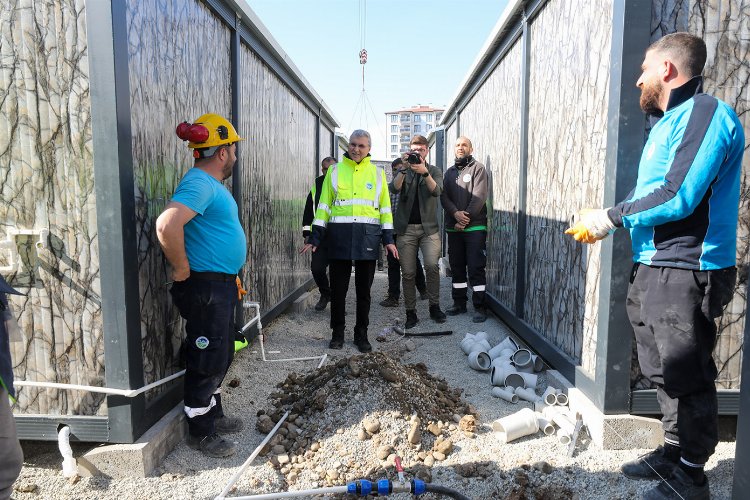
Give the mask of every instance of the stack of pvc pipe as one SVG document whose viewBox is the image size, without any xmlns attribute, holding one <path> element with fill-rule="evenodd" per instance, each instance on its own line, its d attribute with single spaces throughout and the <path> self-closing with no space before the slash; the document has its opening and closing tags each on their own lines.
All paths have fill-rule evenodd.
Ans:
<svg viewBox="0 0 750 500">
<path fill-rule="evenodd" d="M 507 401 L 516 402 L 519 398 L 531 402 L 535 402 L 539 400 L 535 392 L 538 377 L 534 372 L 538 366 L 540 370 L 543 366 L 541 359 L 534 355 L 527 349 L 520 348 L 512 338 L 508 337 L 487 352 L 492 359 L 491 368 L 491 382 L 493 386 L 492 394 Z"/>
<path fill-rule="evenodd" d="M 490 345 L 488 341 L 486 332 L 478 332 L 475 334 L 467 333 L 461 343 L 461 348 L 468 357 L 468 363 L 471 368 L 480 371 L 486 371 L 490 369 L 491 365 L 491 359 L 488 353 L 490 349 Z"/>
<path fill-rule="evenodd" d="M 542 418 L 553 423 L 558 427 L 557 434 L 560 443 L 565 444 L 570 444 L 575 427 L 574 417 L 572 417 L 567 409 L 561 406 L 546 406 L 541 413 Z"/>
</svg>

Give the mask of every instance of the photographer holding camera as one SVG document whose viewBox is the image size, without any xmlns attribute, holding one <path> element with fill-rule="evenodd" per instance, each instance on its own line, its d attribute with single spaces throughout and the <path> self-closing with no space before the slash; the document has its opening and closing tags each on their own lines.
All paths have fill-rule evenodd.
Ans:
<svg viewBox="0 0 750 500">
<path fill-rule="evenodd" d="M 404 153 L 402 164 L 389 185 L 391 192 L 400 194 L 397 208 L 394 218 L 394 229 L 397 235 L 397 246 L 400 258 L 406 315 L 405 329 L 413 328 L 419 321 L 416 312 L 416 257 L 420 247 L 423 255 L 430 316 L 437 323 L 444 323 L 447 317 L 439 307 L 439 274 L 438 261 L 441 251 L 441 242 L 437 217 L 438 202 L 443 186 L 443 172 L 438 168 L 426 163 L 425 159 L 428 153 L 428 140 L 420 135 L 415 135 L 410 142 L 411 151 Z"/>
</svg>

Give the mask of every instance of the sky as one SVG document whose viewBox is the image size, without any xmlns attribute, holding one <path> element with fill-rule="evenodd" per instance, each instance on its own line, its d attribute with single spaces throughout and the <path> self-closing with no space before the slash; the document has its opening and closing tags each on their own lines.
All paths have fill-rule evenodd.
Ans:
<svg viewBox="0 0 750 500">
<path fill-rule="evenodd" d="M 245 0 L 336 117 L 344 134 L 358 128 L 369 130 L 374 144 L 371 153 L 374 159 L 386 159 L 385 144 L 385 113 L 422 104 L 444 108 L 450 103 L 507 4 L 506 0 Z M 359 62 L 359 52 L 363 47 L 368 53 L 364 84 L 366 99 L 363 99 L 362 66 Z"/>
</svg>

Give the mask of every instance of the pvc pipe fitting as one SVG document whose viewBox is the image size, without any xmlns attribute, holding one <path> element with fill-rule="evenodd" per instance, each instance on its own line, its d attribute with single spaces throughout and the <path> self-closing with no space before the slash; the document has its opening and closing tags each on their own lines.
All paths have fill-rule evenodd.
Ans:
<svg viewBox="0 0 750 500">
<path fill-rule="evenodd" d="M 502 343 L 500 343 L 491 348 L 488 352 L 488 353 L 493 360 L 496 359 L 501 356 L 504 349 L 503 348 Z"/>
<path fill-rule="evenodd" d="M 491 347 L 488 341 L 486 340 L 479 340 L 472 344 L 470 348 L 470 352 L 479 351 L 487 352 L 489 351 Z"/>
<path fill-rule="evenodd" d="M 556 404 L 560 406 L 566 406 L 568 403 L 568 396 L 560 391 L 556 391 Z"/>
<path fill-rule="evenodd" d="M 488 335 L 487 333 L 483 331 L 479 331 L 474 334 L 473 335 L 476 341 L 486 340 L 488 339 Z M 489 344 L 488 347 L 489 349 Z"/>
<path fill-rule="evenodd" d="M 510 366 L 503 366 L 501 367 L 495 366 L 491 368 L 491 382 L 493 386 L 504 386 L 510 388 L 521 387 L 525 387 L 523 378 Z"/>
<path fill-rule="evenodd" d="M 515 371 L 515 366 L 514 368 L 509 359 L 505 359 L 501 357 L 497 357 L 497 358 L 492 359 L 491 367 L 496 367 L 504 369 L 509 369 L 513 371 Z"/>
<path fill-rule="evenodd" d="M 567 416 L 562 413 L 557 413 L 552 417 L 552 421 L 565 433 L 569 435 L 572 435 L 575 429 L 575 425 Z"/>
<path fill-rule="evenodd" d="M 535 389 L 537 383 L 538 377 L 535 373 L 519 372 L 518 373 L 524 380 L 524 386 L 533 390 Z"/>
<path fill-rule="evenodd" d="M 460 346 L 463 352 L 467 355 L 471 352 L 471 346 L 476 342 L 472 335 L 471 338 L 468 333 L 467 336 L 460 342 Z"/>
<path fill-rule="evenodd" d="M 572 438 L 570 434 L 568 434 L 561 429 L 559 429 L 557 433 L 560 444 L 567 445 L 571 442 Z"/>
<path fill-rule="evenodd" d="M 524 400 L 529 402 L 534 403 L 540 399 L 536 393 L 533 388 L 529 388 L 517 387 L 514 391 L 519 397 Z"/>
<path fill-rule="evenodd" d="M 514 404 L 518 403 L 519 398 L 512 390 L 508 388 L 498 387 L 493 387 L 491 391 L 492 396 L 502 399 L 506 401 Z"/>
<path fill-rule="evenodd" d="M 61 428 L 58 434 L 58 444 L 59 450 L 63 458 L 62 467 L 63 477 L 70 478 L 76 476 L 78 473 L 77 463 L 73 455 L 72 449 L 70 445 L 70 427 L 66 425 Z"/>
<path fill-rule="evenodd" d="M 519 371 L 527 371 L 525 370 L 533 371 L 533 365 L 532 356 L 530 351 L 526 349 L 519 349 L 513 354 L 512 359 L 513 363 Z"/>
<path fill-rule="evenodd" d="M 551 406 L 557 404 L 556 391 L 554 387 L 548 386 L 542 395 L 542 398 L 545 404 Z"/>
<path fill-rule="evenodd" d="M 486 371 L 490 369 L 491 361 L 490 357 L 486 352 L 482 351 L 472 351 L 468 356 L 468 363 L 471 368 L 478 371 Z"/>
<path fill-rule="evenodd" d="M 516 342 L 509 336 L 508 336 L 495 346 L 499 348 L 498 352 L 502 352 L 504 350 L 510 350 L 514 352 L 518 350 L 518 346 Z"/>
<path fill-rule="evenodd" d="M 510 442 L 521 437 L 535 433 L 539 431 L 539 425 L 535 414 L 531 409 L 525 408 L 513 414 L 494 421 L 492 425 L 493 430 L 498 434 L 497 438 L 506 443 Z"/>
<path fill-rule="evenodd" d="M 544 368 L 544 362 L 541 357 L 535 354 L 532 354 L 532 358 L 533 368 L 534 372 L 539 372 L 543 370 Z"/>
<path fill-rule="evenodd" d="M 525 383 L 523 377 L 518 372 L 514 371 L 513 372 L 507 373 L 504 379 L 504 385 L 507 387 L 517 388 L 521 388 L 525 387 Z"/>
<path fill-rule="evenodd" d="M 554 425 L 539 412 L 535 412 L 540 430 L 542 430 L 545 435 L 549 436 L 555 433 L 555 429 Z"/>
</svg>

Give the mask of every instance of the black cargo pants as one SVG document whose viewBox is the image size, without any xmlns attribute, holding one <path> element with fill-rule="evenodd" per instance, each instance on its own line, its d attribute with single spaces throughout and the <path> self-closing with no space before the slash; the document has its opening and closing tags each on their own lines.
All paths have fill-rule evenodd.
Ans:
<svg viewBox="0 0 750 500">
<path fill-rule="evenodd" d="M 632 270 L 626 305 L 629 318 L 635 333 L 639 363 L 643 374 L 657 386 L 657 397 L 663 416 L 662 420 L 666 440 L 680 445 L 682 458 L 693 464 L 704 464 L 713 453 L 718 442 L 718 407 L 715 383 L 717 372 L 712 353 L 716 341 L 717 327 L 715 321 L 732 298 L 736 276 L 736 268 L 706 271 L 659 267 L 636 264 Z"/>
<path fill-rule="evenodd" d="M 487 232 L 482 230 L 476 231 L 448 232 L 448 254 L 452 277 L 452 297 L 455 304 L 466 304 L 468 297 L 468 286 L 472 288 L 472 303 L 475 309 L 482 309 L 485 305 L 486 276 L 485 272 L 486 262 L 486 242 Z M 468 270 L 468 283 L 467 280 L 467 268 Z"/>
</svg>

